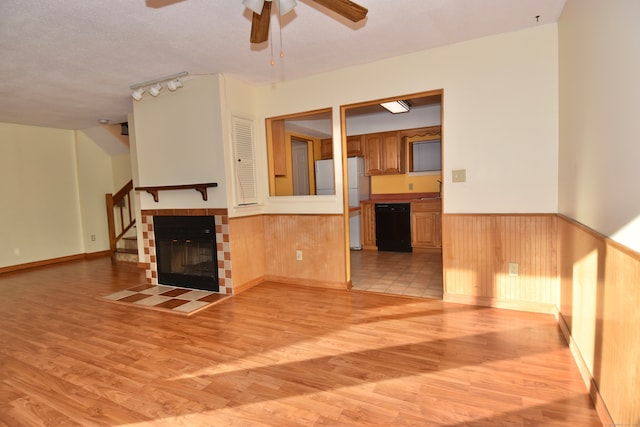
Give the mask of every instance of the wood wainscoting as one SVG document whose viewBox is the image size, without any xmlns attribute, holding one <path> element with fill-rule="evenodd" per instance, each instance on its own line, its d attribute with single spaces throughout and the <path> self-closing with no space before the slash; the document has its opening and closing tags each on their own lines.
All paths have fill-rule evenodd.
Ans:
<svg viewBox="0 0 640 427">
<path fill-rule="evenodd" d="M 640 254 L 631 250 L 568 218 L 554 214 L 444 214 L 443 222 L 444 301 L 552 313 L 558 317 L 558 323 L 568 343 L 604 425 L 637 425 L 640 419 L 640 341 L 637 336 L 640 329 Z M 509 263 L 518 263 L 518 276 L 509 276 Z"/>
<path fill-rule="evenodd" d="M 557 312 L 558 290 L 556 224 L 556 214 L 444 214 L 442 223 L 444 286 L 444 301 L 538 312 L 551 313 Z M 517 264 L 517 275 L 510 274 L 509 264 Z"/>
<path fill-rule="evenodd" d="M 347 289 L 346 266 L 345 219 L 343 214 L 319 215 L 314 214 L 304 215 L 264 215 L 266 266 L 266 280 L 289 284 L 298 284 L 339 289 Z M 302 260 L 296 260 L 296 254 L 298 250 L 302 251 Z"/>
<path fill-rule="evenodd" d="M 560 216 L 558 220 L 560 295 L 560 325 L 590 391 L 604 425 L 638 425 L 640 418 L 640 343 L 638 336 L 640 326 L 640 255 L 570 219 Z"/>
<path fill-rule="evenodd" d="M 229 229 L 231 253 L 233 254 L 232 275 L 234 283 L 234 293 L 239 293 L 264 281 L 266 270 L 265 239 L 265 234 L 264 219 L 263 215 L 257 215 L 255 216 L 229 218 Z"/>
</svg>

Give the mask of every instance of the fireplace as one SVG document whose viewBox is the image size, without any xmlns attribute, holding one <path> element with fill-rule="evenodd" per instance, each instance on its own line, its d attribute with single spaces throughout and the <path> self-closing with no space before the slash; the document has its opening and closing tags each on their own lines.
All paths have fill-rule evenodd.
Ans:
<svg viewBox="0 0 640 427">
<path fill-rule="evenodd" d="M 219 292 L 219 287 L 215 216 L 153 216 L 155 239 L 158 283 L 163 284 Z"/>
</svg>

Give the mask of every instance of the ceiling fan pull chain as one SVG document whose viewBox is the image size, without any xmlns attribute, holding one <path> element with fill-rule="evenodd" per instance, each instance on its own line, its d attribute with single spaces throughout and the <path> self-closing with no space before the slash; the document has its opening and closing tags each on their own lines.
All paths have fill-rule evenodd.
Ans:
<svg viewBox="0 0 640 427">
<path fill-rule="evenodd" d="M 268 41 L 270 45 L 271 59 L 271 65 L 274 66 L 275 64 L 273 52 L 273 39 L 271 26 L 269 26 L 269 39 Z"/>
<path fill-rule="evenodd" d="M 280 47 L 280 55 L 279 55 L 281 59 L 284 58 L 284 51 L 282 39 L 282 14 L 278 13 L 279 31 Z M 280 0 L 278 0 L 278 11 L 279 12 L 283 9 L 280 8 Z"/>
</svg>

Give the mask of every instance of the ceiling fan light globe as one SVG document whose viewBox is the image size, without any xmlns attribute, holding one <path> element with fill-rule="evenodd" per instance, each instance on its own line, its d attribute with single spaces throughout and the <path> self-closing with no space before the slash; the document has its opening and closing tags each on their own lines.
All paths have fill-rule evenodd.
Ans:
<svg viewBox="0 0 640 427">
<path fill-rule="evenodd" d="M 279 13 L 281 16 L 286 14 L 292 10 L 297 4 L 296 0 L 277 0 L 278 5 Z"/>
<path fill-rule="evenodd" d="M 244 6 L 253 11 L 253 12 L 261 15 L 264 4 L 264 0 L 243 0 L 243 2 Z"/>
</svg>

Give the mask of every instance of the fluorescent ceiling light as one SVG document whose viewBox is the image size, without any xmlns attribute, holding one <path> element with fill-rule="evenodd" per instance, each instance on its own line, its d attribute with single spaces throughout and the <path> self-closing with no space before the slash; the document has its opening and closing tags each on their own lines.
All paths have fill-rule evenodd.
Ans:
<svg viewBox="0 0 640 427">
<path fill-rule="evenodd" d="M 390 112 L 394 114 L 407 112 L 411 109 L 409 105 L 406 101 L 402 100 L 398 100 L 398 101 L 387 102 L 379 104 Z"/>
</svg>

